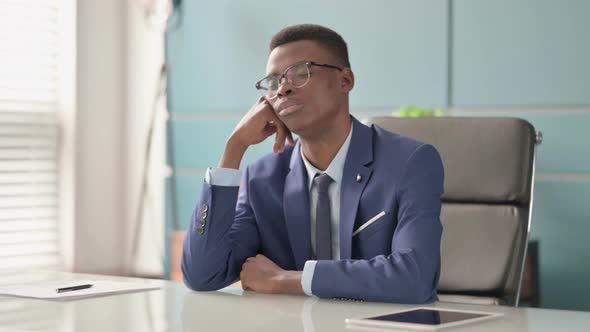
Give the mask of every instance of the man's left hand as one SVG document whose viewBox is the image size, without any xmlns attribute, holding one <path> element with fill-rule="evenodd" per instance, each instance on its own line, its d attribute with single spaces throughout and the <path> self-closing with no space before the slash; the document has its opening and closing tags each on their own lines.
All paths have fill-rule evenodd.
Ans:
<svg viewBox="0 0 590 332">
<path fill-rule="evenodd" d="M 280 293 L 303 294 L 303 290 L 301 284 L 301 278 L 302 272 L 298 271 L 287 271 L 282 269 L 272 261 L 262 254 L 257 256 L 248 258 L 242 266 L 242 270 L 240 276 L 243 290 L 251 290 L 263 293 Z"/>
</svg>

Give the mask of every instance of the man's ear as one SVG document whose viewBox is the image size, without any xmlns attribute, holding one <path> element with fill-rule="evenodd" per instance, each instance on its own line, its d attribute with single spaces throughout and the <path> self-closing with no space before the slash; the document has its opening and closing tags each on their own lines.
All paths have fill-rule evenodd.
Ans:
<svg viewBox="0 0 590 332">
<path fill-rule="evenodd" d="M 340 86 L 343 91 L 344 92 L 348 93 L 349 92 L 353 89 L 354 85 L 354 74 L 351 69 L 347 67 L 342 70 L 341 75 Z"/>
</svg>

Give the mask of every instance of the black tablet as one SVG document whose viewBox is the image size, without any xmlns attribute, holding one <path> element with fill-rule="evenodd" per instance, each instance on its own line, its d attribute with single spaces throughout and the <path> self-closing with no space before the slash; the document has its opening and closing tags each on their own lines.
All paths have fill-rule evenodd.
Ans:
<svg viewBox="0 0 590 332">
<path fill-rule="evenodd" d="M 421 307 L 422 308 L 416 308 L 364 318 L 350 318 L 345 321 L 347 325 L 358 326 L 384 328 L 390 327 L 393 328 L 400 328 L 420 330 L 434 330 L 478 322 L 502 316 L 500 313 L 483 312 Z"/>
</svg>

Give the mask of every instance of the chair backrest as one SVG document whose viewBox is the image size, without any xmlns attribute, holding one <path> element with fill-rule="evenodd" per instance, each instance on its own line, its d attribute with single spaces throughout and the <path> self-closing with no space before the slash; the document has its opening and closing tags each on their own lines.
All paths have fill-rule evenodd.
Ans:
<svg viewBox="0 0 590 332">
<path fill-rule="evenodd" d="M 517 306 L 530 227 L 535 156 L 536 134 L 532 125 L 525 120 L 514 118 L 423 117 L 419 118 L 373 117 L 363 121 L 368 125 L 375 124 L 389 131 L 431 144 L 437 148 L 443 161 L 445 171 L 444 192 L 442 199 L 441 221 L 443 225 L 443 235 L 441 247 L 441 273 L 439 287 L 439 294 L 453 294 L 468 298 L 489 298 L 499 300 L 492 302 Z"/>
</svg>

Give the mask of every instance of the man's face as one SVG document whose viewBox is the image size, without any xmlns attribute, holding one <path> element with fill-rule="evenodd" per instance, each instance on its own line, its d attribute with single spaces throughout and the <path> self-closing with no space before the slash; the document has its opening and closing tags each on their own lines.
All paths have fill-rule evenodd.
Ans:
<svg viewBox="0 0 590 332">
<path fill-rule="evenodd" d="M 269 100 L 281 121 L 293 132 L 301 136 L 317 134 L 317 130 L 325 129 L 325 124 L 330 122 L 334 115 L 342 111 L 346 111 L 347 92 L 351 90 L 342 85 L 343 72 L 332 68 L 314 66 L 310 67 L 311 76 L 307 84 L 299 89 L 284 81 L 278 90 L 277 96 Z M 332 54 L 317 42 L 306 40 L 301 40 L 279 46 L 272 50 L 269 56 L 266 70 L 268 75 L 282 75 L 287 68 L 297 63 L 308 61 L 339 66 Z"/>
</svg>

